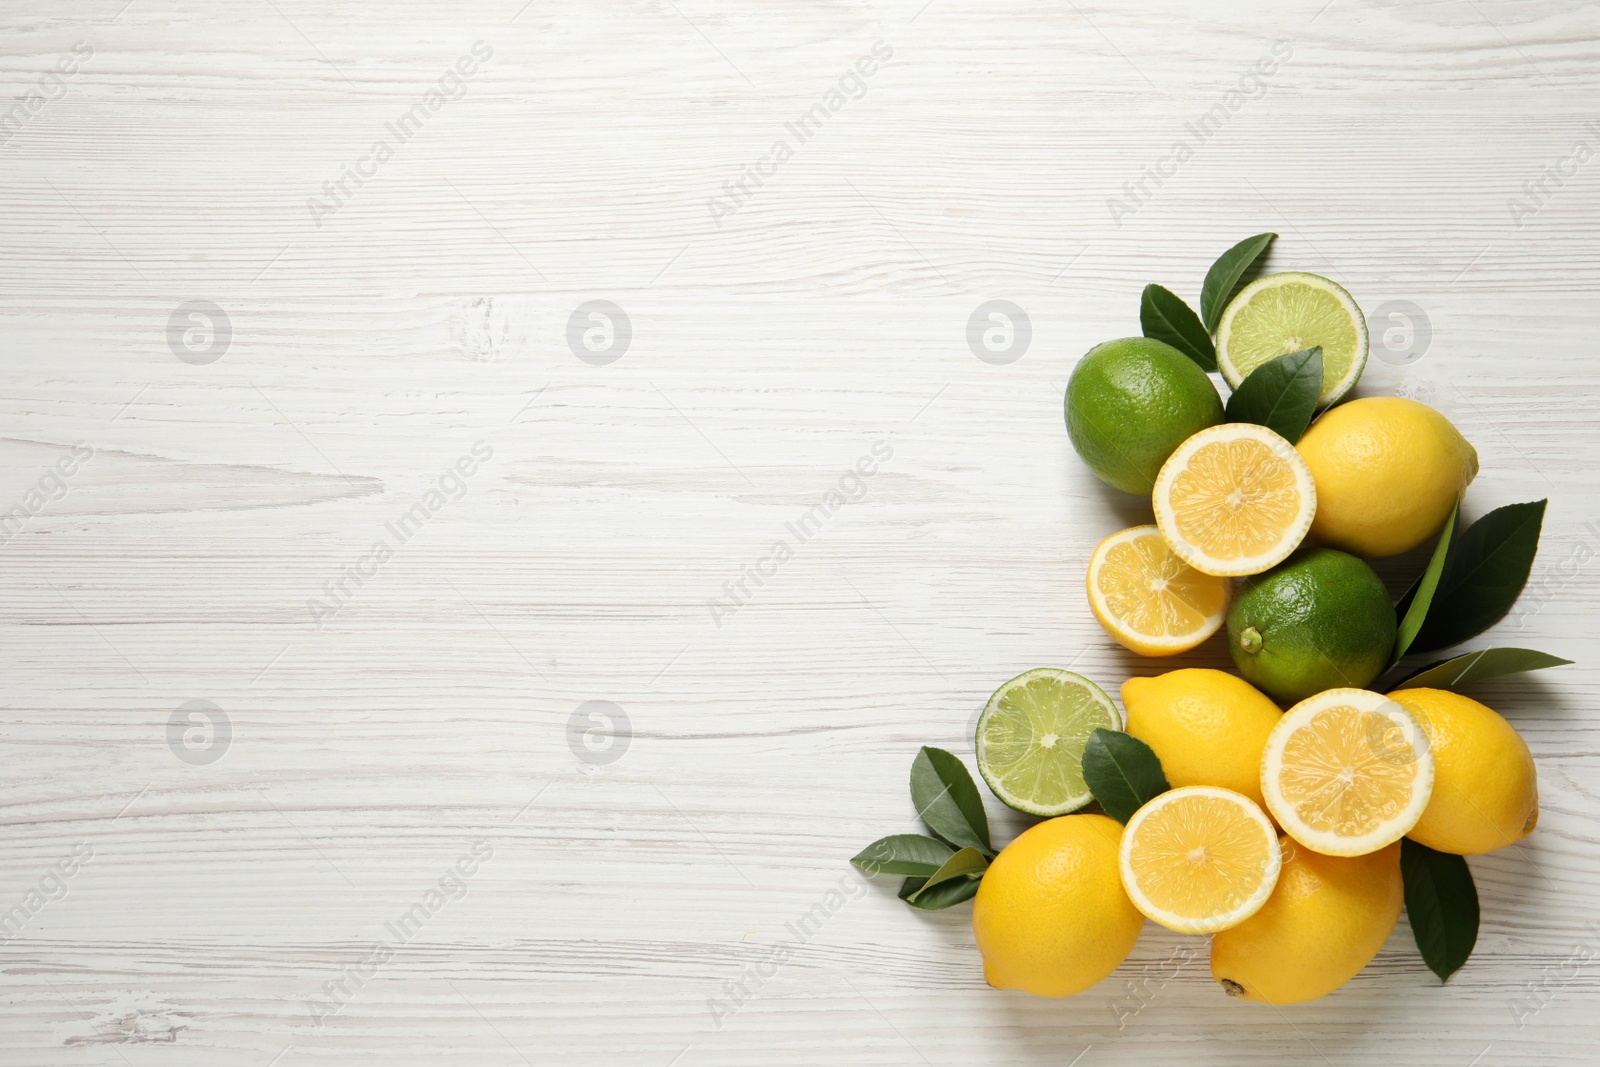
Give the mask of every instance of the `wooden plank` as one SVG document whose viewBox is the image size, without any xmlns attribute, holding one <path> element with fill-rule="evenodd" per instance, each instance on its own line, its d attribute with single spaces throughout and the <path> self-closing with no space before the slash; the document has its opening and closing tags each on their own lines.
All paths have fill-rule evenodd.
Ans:
<svg viewBox="0 0 1600 1067">
<path fill-rule="evenodd" d="M 52 96 L 4 131 L 6 225 L 0 228 L 0 509 L 43 499 L 4 543 L 6 682 L 0 709 L 0 914 L 41 894 L 4 946 L 0 1040 L 14 1064 L 678 1063 L 1195 1063 L 1590 1063 L 1597 933 L 1595 610 L 1598 606 L 1592 292 L 1600 226 L 1591 152 L 1598 147 L 1595 9 L 1567 2 L 1408 6 L 1314 2 L 1238 14 L 1191 3 L 622 4 L 218 2 L 199 8 L 63 0 L 44 18 L 5 13 L 4 99 Z M 1579 661 L 1480 691 L 1521 727 L 1540 764 L 1542 820 L 1524 846 L 1474 860 L 1485 916 L 1476 956 L 1446 987 L 1425 972 L 1403 923 L 1369 970 L 1325 1001 L 1282 1012 L 1226 1001 L 1208 975 L 1204 943 L 1149 926 L 1129 962 L 1092 993 L 1055 1003 L 984 987 L 966 909 L 914 914 L 845 861 L 874 836 L 915 829 L 904 774 L 920 743 L 970 754 L 972 718 L 997 683 L 1026 667 L 1070 664 L 1112 689 L 1129 674 L 1227 662 L 1215 644 L 1167 663 L 1138 660 L 1107 641 L 1081 603 L 1080 572 L 1094 543 L 1149 511 L 1102 488 L 1073 457 L 1060 424 L 1061 392 L 1079 354 L 1136 329 L 1138 289 L 1157 280 L 1192 298 L 1213 255 L 1262 228 L 1281 232 L 1271 263 L 1338 277 L 1370 312 L 1397 300 L 1419 308 L 1431 338 L 1420 358 L 1374 358 L 1361 391 L 1421 398 L 1458 423 L 1484 461 L 1467 510 L 1549 496 L 1544 543 L 1528 595 L 1493 635 Z M 988 364 L 967 348 L 967 317 L 995 297 L 1025 308 L 1033 340 L 1017 362 Z M 568 342 L 594 299 L 622 307 L 632 328 L 621 358 L 583 360 Z M 831 490 L 851 498 L 760 582 L 773 546 Z M 56 91 L 44 74 L 79 41 L 93 51 Z M 205 362 L 218 321 L 179 310 L 198 300 L 228 316 L 221 357 Z M 433 87 L 443 96 L 404 141 L 389 132 Z M 840 102 L 802 140 L 790 128 L 836 89 Z M 761 974 L 776 945 L 800 942 L 785 965 Z M 992 810 L 1002 841 L 1026 821 Z M 52 481 L 75 445 L 93 454 Z M 1214 135 L 1187 131 L 1221 106 Z"/>
</svg>

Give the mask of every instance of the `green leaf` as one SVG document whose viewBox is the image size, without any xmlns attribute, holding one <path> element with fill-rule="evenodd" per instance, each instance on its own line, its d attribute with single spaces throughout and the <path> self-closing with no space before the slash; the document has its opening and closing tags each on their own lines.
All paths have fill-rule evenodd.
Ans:
<svg viewBox="0 0 1600 1067">
<path fill-rule="evenodd" d="M 1395 688 L 1439 688 L 1453 691 L 1484 679 L 1568 664 L 1572 661 L 1534 650 L 1507 647 L 1486 649 L 1468 653 L 1427 666 L 1404 679 Z"/>
<path fill-rule="evenodd" d="M 918 834 L 903 834 L 884 837 L 865 848 L 850 861 L 868 874 L 931 876 L 955 853 L 950 846 L 934 838 Z"/>
<path fill-rule="evenodd" d="M 1455 525 L 1459 518 L 1460 498 L 1446 523 L 1427 567 L 1417 582 L 1403 597 L 1404 611 L 1398 630 L 1391 665 L 1403 656 L 1422 627 L 1441 576 Z"/>
<path fill-rule="evenodd" d="M 1296 443 L 1311 421 L 1322 389 L 1322 353 L 1320 345 L 1277 357 L 1259 366 L 1248 375 L 1231 395 L 1225 407 L 1225 420 L 1232 422 L 1254 423 L 1271 429 L 1292 444 Z"/>
<path fill-rule="evenodd" d="M 1430 652 L 1453 645 L 1477 635 L 1507 613 L 1526 583 L 1537 549 L 1546 500 L 1532 502 L 1508 505 L 1489 512 L 1452 540 L 1427 618 L 1411 644 L 1411 652 Z"/>
<path fill-rule="evenodd" d="M 974 848 L 964 848 L 954 853 L 935 873 L 928 877 L 923 887 L 907 899 L 915 902 L 922 899 L 924 895 L 937 891 L 940 886 L 956 878 L 980 877 L 988 866 L 988 861 L 980 851 Z"/>
<path fill-rule="evenodd" d="M 978 790 L 961 760 L 945 750 L 924 746 L 914 761 L 910 781 L 911 795 L 919 815 L 935 835 L 956 848 L 975 847 L 986 855 L 993 855 L 986 813 Z"/>
<path fill-rule="evenodd" d="M 1082 760 L 1083 776 L 1092 793 L 1108 814 L 1125 824 L 1142 805 L 1170 788 L 1157 756 L 1145 743 L 1124 732 L 1097 727 L 1088 740 Z"/>
<path fill-rule="evenodd" d="M 942 910 L 972 898 L 977 892 L 981 879 L 968 876 L 960 876 L 944 882 L 925 893 L 921 892 L 927 880 L 922 878 L 907 878 L 898 894 L 900 898 L 912 906 L 924 910 Z"/>
<path fill-rule="evenodd" d="M 1149 284 L 1144 288 L 1141 299 L 1140 318 L 1143 335 L 1170 345 L 1186 355 L 1204 370 L 1209 372 L 1217 370 L 1215 350 L 1211 337 L 1197 315 L 1184 301 L 1169 290 L 1157 284 Z"/>
<path fill-rule="evenodd" d="M 1276 237 L 1276 233 L 1262 233 L 1241 241 L 1220 256 L 1209 269 L 1203 283 L 1201 299 L 1201 314 L 1206 330 L 1214 332 L 1240 278 Z"/>
<path fill-rule="evenodd" d="M 1402 839 L 1401 856 L 1405 905 L 1416 943 L 1429 969 L 1444 982 L 1467 961 L 1475 944 L 1479 921 L 1479 905 L 1474 882 L 1466 860 L 1460 856 L 1435 851 L 1409 839 Z"/>
</svg>

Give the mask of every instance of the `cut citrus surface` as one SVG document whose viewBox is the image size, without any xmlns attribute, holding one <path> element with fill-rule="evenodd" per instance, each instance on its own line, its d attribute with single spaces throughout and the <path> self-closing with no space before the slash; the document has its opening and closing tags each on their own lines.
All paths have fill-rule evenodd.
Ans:
<svg viewBox="0 0 1600 1067">
<path fill-rule="evenodd" d="M 1052 668 L 1037 668 L 1009 680 L 994 693 L 980 717 L 976 732 L 976 757 L 980 772 L 996 796 L 1010 808 L 1046 818 L 1077 810 L 1093 798 L 1082 776 L 1082 758 L 1088 739 L 1096 728 L 1122 730 L 1122 717 L 1106 693 L 1083 676 Z"/>
<path fill-rule="evenodd" d="M 1394 700 L 1369 690 L 1343 688 L 1328 690 L 1302 701 L 1286 712 L 1269 737 L 1262 761 L 1262 792 L 1271 813 L 1289 836 L 1313 851 L 1332 856 L 1357 856 L 1371 853 L 1401 838 L 1415 826 L 1429 803 L 1434 781 L 1434 758 L 1425 735 L 1410 714 Z"/>
<path fill-rule="evenodd" d="M 1247 423 L 1226 423 L 1203 430 L 1186 440 L 1166 461 L 1156 479 L 1152 500 L 1158 527 L 1172 549 L 1183 561 L 1203 573 L 1219 576 L 1240 576 L 1260 573 L 1282 561 L 1299 545 L 1312 524 L 1316 506 L 1316 489 L 1308 466 L 1287 440 L 1263 426 Z"/>
<path fill-rule="evenodd" d="M 1124 831 L 1119 855 L 1123 886 L 1136 907 L 1153 921 L 1179 932 L 1195 934 L 1213 933 L 1238 925 L 1263 907 L 1277 883 L 1282 859 L 1276 829 L 1252 800 L 1228 789 L 1195 786 L 1171 790 L 1156 797 L 1133 814 Z"/>
<path fill-rule="evenodd" d="M 1086 581 L 1088 598 L 1093 614 L 1109 635 L 1134 652 L 1148 656 L 1173 655 L 1196 647 L 1219 629 L 1225 619 L 1231 596 L 1230 580 L 1196 570 L 1174 553 L 1156 525 L 1146 525 L 1124 530 L 1103 540 L 1090 557 Z"/>
<path fill-rule="evenodd" d="M 1237 387 L 1252 370 L 1279 356 L 1317 346 L 1322 348 L 1323 388 L 1318 403 L 1328 407 L 1346 394 L 1360 377 L 1368 357 L 1368 330 L 1363 313 L 1343 287 L 1318 275 L 1301 272 L 1286 272 L 1261 277 L 1241 290 L 1224 311 L 1217 330 L 1217 366 L 1231 386 Z"/>
</svg>

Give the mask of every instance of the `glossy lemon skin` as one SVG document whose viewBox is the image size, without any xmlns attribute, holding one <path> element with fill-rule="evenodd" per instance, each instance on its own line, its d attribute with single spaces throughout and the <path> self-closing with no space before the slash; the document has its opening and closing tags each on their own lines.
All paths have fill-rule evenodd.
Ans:
<svg viewBox="0 0 1600 1067">
<path fill-rule="evenodd" d="M 1313 541 L 1365 557 L 1384 557 L 1410 551 L 1440 531 L 1462 492 L 1479 470 L 1477 452 L 1441 413 L 1416 401 L 1397 397 L 1368 397 L 1333 407 L 1314 422 L 1296 445 L 1316 482 L 1317 506 L 1309 536 Z"/>
<path fill-rule="evenodd" d="M 1524 740 L 1507 720 L 1486 706 L 1467 697 L 1444 690 L 1421 688 L 1398 690 L 1388 694 L 1410 712 L 1427 735 L 1434 756 L 1435 778 L 1433 793 L 1421 818 L 1406 836 L 1437 851 L 1466 855 L 1487 853 L 1520 840 L 1535 827 L 1538 815 L 1537 777 L 1534 761 Z"/>
<path fill-rule="evenodd" d="M 1282 1006 L 1309 1001 L 1331 993 L 1355 976 L 1384 946 L 1404 905 L 1398 842 L 1360 857 L 1334 857 L 1317 854 L 1286 837 L 1280 839 L 1284 857 L 1276 887 L 1264 906 L 1243 923 L 1212 937 L 1211 974 L 1231 996 Z"/>
<path fill-rule="evenodd" d="M 973 931 L 984 962 L 985 979 L 995 988 L 1023 990 L 1039 996 L 1060 997 L 1082 992 L 1105 978 L 1127 958 L 1137 940 L 1145 919 L 1123 891 L 1118 864 L 1122 825 L 1105 815 L 1075 813 L 1034 825 L 1002 850 L 984 875 L 973 905 Z"/>
<path fill-rule="evenodd" d="M 1237 792 L 1264 806 L 1260 782 L 1260 762 L 1268 738 L 1282 713 L 1272 700 L 1236 675 L 1213 669 L 1182 669 L 1151 678 L 1129 678 L 1121 688 L 1128 733 L 1149 745 L 1159 759 L 1171 786 L 1217 786 Z"/>
</svg>

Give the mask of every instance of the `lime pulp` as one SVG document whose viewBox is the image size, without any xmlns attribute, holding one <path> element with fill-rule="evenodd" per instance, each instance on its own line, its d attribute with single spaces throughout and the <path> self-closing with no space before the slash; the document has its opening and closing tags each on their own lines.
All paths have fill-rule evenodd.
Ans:
<svg viewBox="0 0 1600 1067">
<path fill-rule="evenodd" d="M 1082 757 L 1089 738 L 1096 728 L 1122 729 L 1122 718 L 1107 694 L 1087 678 L 1064 670 L 1038 667 L 1012 679 L 997 689 L 979 718 L 976 734 L 976 757 L 980 772 L 996 796 L 1009 807 L 1032 815 L 1050 817 L 1077 810 L 1093 799 L 1082 775 Z"/>
<path fill-rule="evenodd" d="M 1322 348 L 1323 387 L 1318 406 L 1328 406 L 1344 396 L 1357 382 L 1368 357 L 1368 332 L 1363 314 L 1345 289 L 1329 279 L 1303 272 L 1286 272 L 1262 277 L 1244 288 L 1229 304 L 1218 327 L 1218 367 L 1234 388 L 1252 371 L 1275 357 L 1317 346 Z"/>
</svg>

